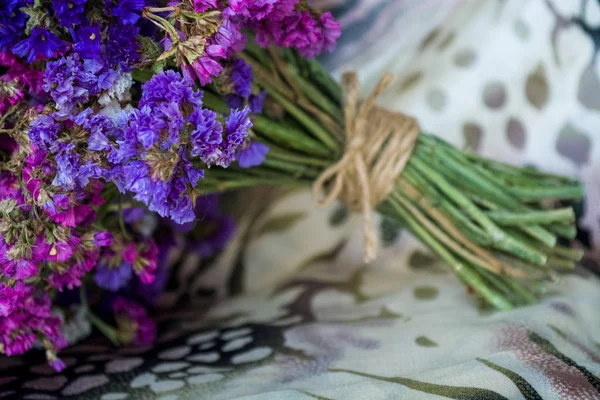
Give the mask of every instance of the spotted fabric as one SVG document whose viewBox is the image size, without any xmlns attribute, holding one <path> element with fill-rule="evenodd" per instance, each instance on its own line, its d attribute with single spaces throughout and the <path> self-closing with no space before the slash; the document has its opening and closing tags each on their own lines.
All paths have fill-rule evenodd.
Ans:
<svg viewBox="0 0 600 400">
<path fill-rule="evenodd" d="M 600 34 L 600 1 L 550 0 L 319 0 L 335 11 L 346 28 L 337 53 L 323 60 L 336 75 L 349 68 L 359 71 L 367 91 L 383 70 L 397 75 L 396 86 L 380 101 L 388 107 L 415 115 L 425 129 L 482 154 L 521 165 L 528 164 L 583 179 L 588 193 L 586 203 L 578 207 L 581 229 L 578 245 L 589 248 L 585 261 L 574 273 L 562 276 L 539 305 L 498 313 L 484 308 L 468 294 L 447 267 L 401 228 L 386 220 L 377 220 L 381 246 L 376 264 L 362 265 L 361 219 L 337 205 L 325 210 L 312 208 L 310 192 L 281 193 L 271 205 L 272 192 L 242 193 L 245 214 L 227 252 L 209 261 L 185 254 L 173 254 L 173 278 L 156 314 L 160 329 L 159 339 L 153 347 L 116 349 L 96 334 L 82 341 L 89 331 L 81 317 L 70 318 L 70 340 L 79 342 L 63 352 L 67 368 L 57 375 L 44 364 L 43 354 L 0 359 L 0 399 L 335 399 L 600 399 L 600 286 L 597 263 L 600 195 L 598 168 L 600 147 L 595 130 L 600 124 L 600 85 L 597 58 Z"/>
</svg>

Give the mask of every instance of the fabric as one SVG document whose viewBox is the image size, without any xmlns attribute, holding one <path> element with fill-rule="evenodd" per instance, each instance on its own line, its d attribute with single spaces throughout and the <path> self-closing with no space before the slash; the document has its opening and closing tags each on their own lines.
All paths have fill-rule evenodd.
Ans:
<svg viewBox="0 0 600 400">
<path fill-rule="evenodd" d="M 500 314 L 480 307 L 446 267 L 403 230 L 385 220 L 377 220 L 382 245 L 377 263 L 363 266 L 361 217 L 348 215 L 338 204 L 328 209 L 314 209 L 309 192 L 291 192 L 278 199 L 267 212 L 247 214 L 227 252 L 214 261 L 174 254 L 176 269 L 163 304 L 172 310 L 159 313 L 161 333 L 154 348 L 113 349 L 104 338 L 91 338 L 63 352 L 67 368 L 58 375 L 45 366 L 42 354 L 0 360 L 0 398 L 21 399 L 344 399 L 600 399 L 600 283 L 592 271 L 597 271 L 595 249 L 589 252 L 585 265 L 555 284 L 540 304 Z M 600 83 L 596 57 L 600 3 L 592 1 L 543 0 L 419 1 L 397 0 L 329 0 L 346 28 L 339 50 L 325 61 L 336 74 L 351 68 L 360 71 L 364 91 L 370 90 L 382 71 L 392 71 L 399 79 L 380 104 L 414 115 L 425 129 L 491 157 L 518 164 L 531 164 L 584 179 L 589 194 L 583 213 L 581 241 L 598 246 L 599 162 Z M 244 199 L 246 205 L 263 204 L 265 199 L 253 194 Z"/>
</svg>

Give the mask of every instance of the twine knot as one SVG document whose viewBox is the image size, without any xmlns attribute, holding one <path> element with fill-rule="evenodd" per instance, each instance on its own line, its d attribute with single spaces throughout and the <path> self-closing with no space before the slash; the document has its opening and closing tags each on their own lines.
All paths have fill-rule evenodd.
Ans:
<svg viewBox="0 0 600 400">
<path fill-rule="evenodd" d="M 339 198 L 351 211 L 362 213 L 364 219 L 365 263 L 375 260 L 377 248 L 377 236 L 372 219 L 373 209 L 385 200 L 394 187 L 395 182 L 407 163 L 414 148 L 420 129 L 415 119 L 402 114 L 389 111 L 375 105 L 376 98 L 390 86 L 394 78 L 392 74 L 384 74 L 373 91 L 363 102 L 359 104 L 359 83 L 355 73 L 351 72 L 343 74 L 342 82 L 345 122 L 345 146 L 344 153 L 340 160 L 324 171 L 313 184 L 313 197 L 316 205 L 326 207 Z"/>
</svg>

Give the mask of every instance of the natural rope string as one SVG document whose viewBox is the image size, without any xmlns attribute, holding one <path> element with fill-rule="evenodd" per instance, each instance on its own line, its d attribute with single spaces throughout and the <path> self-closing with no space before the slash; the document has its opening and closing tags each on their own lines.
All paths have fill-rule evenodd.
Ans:
<svg viewBox="0 0 600 400">
<path fill-rule="evenodd" d="M 313 185 L 313 197 L 316 204 L 325 208 L 339 198 L 352 212 L 362 212 L 364 220 L 365 262 L 370 262 L 375 259 L 377 250 L 377 236 L 372 219 L 373 210 L 388 196 L 410 157 L 420 131 L 418 124 L 414 118 L 386 110 L 374 104 L 377 97 L 389 88 L 394 78 L 392 74 L 386 74 L 382 77 L 373 92 L 359 105 L 359 83 L 356 73 L 350 72 L 343 75 L 342 81 L 345 121 L 345 150 L 341 159 L 322 173 Z"/>
</svg>

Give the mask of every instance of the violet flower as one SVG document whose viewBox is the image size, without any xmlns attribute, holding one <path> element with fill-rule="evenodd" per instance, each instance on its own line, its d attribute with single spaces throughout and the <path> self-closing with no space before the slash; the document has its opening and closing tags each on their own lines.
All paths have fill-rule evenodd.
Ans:
<svg viewBox="0 0 600 400">
<path fill-rule="evenodd" d="M 248 168 L 252 167 L 257 166 L 263 163 L 269 150 L 268 146 L 257 142 L 251 142 L 249 146 L 239 152 L 238 157 L 238 165 L 243 168 Z"/>
<path fill-rule="evenodd" d="M 22 58 L 26 58 L 29 63 L 43 59 L 50 59 L 62 49 L 66 47 L 66 43 L 61 40 L 54 34 L 43 28 L 34 27 L 29 37 L 19 42 L 12 48 L 12 52 L 16 55 Z"/>
<path fill-rule="evenodd" d="M 141 12 L 145 5 L 145 0 L 119 0 L 116 5 L 112 10 L 112 16 L 117 18 L 124 24 L 129 24 L 133 25 L 138 21 L 141 16 Z"/>
<path fill-rule="evenodd" d="M 78 28 L 70 30 L 72 38 L 74 43 L 73 50 L 79 54 L 82 58 L 95 59 L 100 59 L 100 53 L 101 37 L 99 28 L 95 26 L 82 26 Z"/>
<path fill-rule="evenodd" d="M 68 28 L 75 24 L 82 24 L 86 20 L 84 13 L 87 0 L 53 0 L 52 6 L 58 19 L 63 26 Z"/>
</svg>

